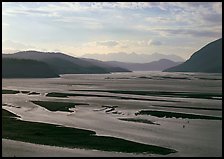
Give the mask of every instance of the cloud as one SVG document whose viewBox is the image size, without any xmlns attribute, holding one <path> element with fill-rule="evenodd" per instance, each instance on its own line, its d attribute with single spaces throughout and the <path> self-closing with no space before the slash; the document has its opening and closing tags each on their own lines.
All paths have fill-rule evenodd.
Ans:
<svg viewBox="0 0 224 159">
<path fill-rule="evenodd" d="M 3 9 L 6 14 L 24 14 L 29 15 L 29 13 L 31 14 L 42 15 L 46 15 L 57 12 L 57 13 L 62 12 L 69 12 L 73 13 L 91 11 L 109 11 L 106 9 L 142 9 L 153 8 L 158 8 L 163 10 L 169 8 L 169 7 L 171 3 L 150 2 L 61 2 L 41 3 L 33 3 L 35 2 L 29 3 L 25 3 L 22 2 L 18 3 L 3 3 Z"/>
<path fill-rule="evenodd" d="M 123 10 L 130 9 L 137 9 L 140 11 L 144 9 L 152 8 L 156 8 L 167 12 L 165 16 L 150 17 L 150 16 L 143 18 L 148 22 L 160 24 L 175 23 L 178 25 L 178 22 L 187 23 L 190 25 L 203 20 L 213 22 L 219 21 L 221 16 L 222 10 L 222 3 L 206 2 L 153 2 L 84 2 L 53 2 L 49 3 L 18 3 L 20 5 L 16 5 L 17 3 L 10 3 L 12 6 L 3 5 L 3 15 L 15 15 L 20 14 L 28 16 L 44 16 L 52 18 L 52 17 L 61 22 L 65 21 L 70 22 L 71 19 L 75 17 L 80 17 L 79 13 L 83 13 L 89 17 L 94 17 L 87 13 L 104 13 L 100 17 L 113 11 Z M 96 22 L 92 23 L 89 28 L 102 28 L 102 24 L 99 23 L 100 19 L 96 18 L 95 20 L 98 19 L 98 23 Z M 123 16 L 116 15 L 116 17 L 121 17 Z M 219 16 L 217 17 L 217 13 Z"/>
<path fill-rule="evenodd" d="M 191 3 L 185 2 L 89 2 L 58 2 L 20 3 L 16 2 L 10 3 L 3 3 L 2 9 L 3 19 L 3 40 L 9 39 L 18 40 L 4 45 L 8 48 L 18 47 L 16 48 L 33 48 L 29 44 L 34 44 L 38 48 L 45 47 L 43 48 L 60 49 L 60 45 L 66 45 L 60 50 L 65 50 L 74 51 L 79 53 L 88 52 L 92 52 L 129 51 L 138 51 L 142 52 L 159 51 L 163 49 L 166 51 L 168 45 L 172 46 L 174 51 L 178 52 L 186 45 L 186 41 L 193 41 L 197 43 L 204 41 L 209 41 L 213 38 L 221 37 L 222 33 L 222 3 L 206 2 L 195 2 Z M 184 43 L 179 50 L 177 48 L 181 42 Z M 200 44 L 190 45 L 195 48 Z M 76 50 L 76 46 L 81 48 Z"/>
<path fill-rule="evenodd" d="M 7 23 L 2 23 L 2 26 L 6 27 L 11 26 Z"/>
<path fill-rule="evenodd" d="M 103 26 L 98 18 L 87 14 L 82 15 L 81 13 L 84 12 L 88 13 L 91 10 L 86 10 L 91 6 L 85 5 L 84 4 L 86 3 L 80 3 L 76 2 L 72 3 L 60 2 L 55 2 L 53 3 L 40 3 L 40 5 L 37 5 L 37 3 L 20 3 L 17 6 L 15 2 L 12 6 L 4 6 L 3 9 L 3 15 L 10 16 L 20 16 L 19 18 L 26 16 L 34 18 L 39 17 L 41 17 L 37 19 L 40 20 L 43 24 L 46 22 L 43 22 L 44 18 L 47 19 L 47 23 L 54 22 L 52 23 L 57 22 L 59 26 L 61 23 L 66 23 L 65 25 L 63 24 L 63 26 L 81 26 L 81 28 L 90 29 L 101 29 L 104 27 Z M 77 12 L 81 12 L 78 15 Z"/>
<path fill-rule="evenodd" d="M 203 20 L 205 20 L 206 21 L 217 25 L 218 24 L 222 24 L 222 15 L 220 14 L 216 15 L 218 14 L 205 14 L 207 15 L 202 15 Z"/>
<path fill-rule="evenodd" d="M 118 48 L 132 48 L 130 47 L 141 48 L 148 47 L 148 45 L 155 46 L 159 46 L 165 44 L 163 43 L 162 42 L 158 40 L 154 40 L 150 39 L 151 40 L 124 40 L 116 41 L 110 40 L 104 41 L 90 42 L 83 46 L 92 46 L 90 47 L 99 46 L 115 47 Z"/>
<path fill-rule="evenodd" d="M 162 42 L 154 40 L 149 40 L 148 43 L 148 45 L 153 45 L 157 46 L 162 45 Z"/>
<path fill-rule="evenodd" d="M 47 10 L 45 7 L 41 6 L 36 6 L 35 3 L 25 3 L 19 2 L 21 3 L 16 4 L 18 3 L 11 3 L 4 6 L 3 5 L 2 11 L 3 15 L 12 16 L 18 16 L 16 15 L 23 16 L 53 16 L 51 15 L 56 13 L 55 12 L 48 8 Z M 35 7 L 32 6 L 35 5 Z M 7 6 L 8 5 L 10 6 Z"/>
<path fill-rule="evenodd" d="M 116 41 L 100 41 L 95 43 L 98 45 L 100 45 L 110 47 L 114 47 L 118 45 L 120 43 Z"/>
<path fill-rule="evenodd" d="M 222 2 L 217 2 L 212 4 L 214 5 L 212 6 L 214 11 L 219 14 L 222 14 Z"/>
<path fill-rule="evenodd" d="M 215 2 L 217 3 L 211 2 L 65 2 L 35 3 L 27 3 L 19 2 L 21 3 L 16 2 L 18 3 L 8 3 L 13 6 L 13 8 L 9 8 L 6 10 L 23 11 L 29 11 L 36 13 L 40 13 L 47 12 L 49 13 L 57 11 L 77 12 L 94 11 L 92 10 L 98 11 L 96 10 L 101 11 L 105 9 L 143 9 L 156 8 L 165 11 L 173 10 L 180 11 L 182 10 L 189 11 L 195 10 L 197 8 L 211 8 L 215 11 L 219 13 L 221 12 L 222 7 L 222 3 L 220 2 Z M 4 3 L 3 7 L 4 9 L 9 4 Z M 14 5 L 17 4 L 19 5 Z"/>
<path fill-rule="evenodd" d="M 169 34 L 173 36 L 174 35 L 182 35 L 180 36 L 188 35 L 196 37 L 221 37 L 222 35 L 220 31 L 218 30 L 201 30 L 198 28 L 194 29 L 195 30 L 191 29 L 157 29 L 157 31 L 162 32 L 166 34 Z"/>
<path fill-rule="evenodd" d="M 173 19 L 171 18 L 163 17 L 160 16 L 156 17 L 146 17 L 145 20 L 146 22 L 157 23 L 168 23 L 172 22 Z"/>
<path fill-rule="evenodd" d="M 208 27 L 212 25 L 217 25 L 221 24 L 222 18 L 222 12 L 221 3 L 213 2 L 178 2 L 174 3 L 170 3 L 169 6 L 171 13 L 170 17 L 175 17 L 176 24 L 180 23 L 180 22 L 185 24 L 189 26 L 196 26 L 194 27 L 201 26 Z"/>
<path fill-rule="evenodd" d="M 36 47 L 31 45 L 27 45 L 19 42 L 8 40 L 4 41 L 3 40 L 2 46 L 3 50 L 21 50 L 32 49 L 36 49 Z"/>
<path fill-rule="evenodd" d="M 80 4 L 79 8 L 80 7 L 88 9 L 137 9 L 150 8 L 154 6 L 154 5 L 151 4 L 146 2 L 90 2 L 88 3 L 80 3 Z M 76 3 L 75 1 L 74 3 Z"/>
<path fill-rule="evenodd" d="M 59 16 L 54 19 L 53 20 L 53 21 L 58 22 L 66 23 L 66 25 L 70 25 L 69 24 L 74 28 L 74 24 L 76 26 L 81 26 L 82 28 L 91 29 L 101 29 L 103 28 L 103 24 L 98 20 L 94 18 L 82 16 Z"/>
</svg>

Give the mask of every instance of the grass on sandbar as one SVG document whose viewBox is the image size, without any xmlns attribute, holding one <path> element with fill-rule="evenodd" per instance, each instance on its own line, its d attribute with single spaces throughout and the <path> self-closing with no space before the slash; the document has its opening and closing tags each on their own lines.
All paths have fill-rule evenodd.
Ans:
<svg viewBox="0 0 224 159">
<path fill-rule="evenodd" d="M 117 118 L 120 120 L 134 122 L 143 123 L 147 124 L 160 125 L 160 124 L 152 122 L 152 121 L 146 119 L 142 119 L 130 118 Z"/>
<path fill-rule="evenodd" d="M 13 90 L 2 90 L 2 94 L 16 94 L 20 92 L 21 91 Z"/>
<path fill-rule="evenodd" d="M 177 152 L 176 150 L 171 149 L 163 147 L 151 145 L 148 145 L 127 140 L 119 138 L 104 136 L 97 136 L 95 132 L 87 130 L 61 126 L 57 125 L 43 123 L 33 122 L 24 121 L 15 119 L 14 117 L 19 117 L 5 110 L 2 110 L 2 138 L 38 144 L 55 146 L 64 147 L 74 148 L 91 149 L 107 151 L 123 152 L 128 153 L 148 153 L 165 155 Z"/>
<path fill-rule="evenodd" d="M 192 107 L 183 106 L 179 106 L 165 105 L 153 105 L 151 106 L 160 107 L 173 108 L 188 109 L 203 110 L 207 110 L 218 111 L 222 111 L 222 108 L 212 108 L 198 107 L 194 107 L 190 106 Z"/>
<path fill-rule="evenodd" d="M 30 93 L 30 91 L 21 91 L 21 93 L 26 94 Z"/>
<path fill-rule="evenodd" d="M 52 92 L 51 93 L 47 93 L 47 95 L 45 96 L 50 97 L 57 97 L 68 98 L 68 96 L 69 94 L 64 93 Z"/>
<path fill-rule="evenodd" d="M 148 101 L 153 101 L 168 102 L 180 102 L 178 101 L 173 100 L 157 99 L 146 99 L 142 98 L 128 97 L 119 96 L 109 95 L 92 94 L 88 94 L 76 93 L 64 93 L 52 92 L 50 93 L 49 93 L 45 96 L 50 97 L 62 97 L 67 98 L 69 96 L 77 96 L 92 97 L 102 97 L 119 99 L 128 100 L 133 100 Z M 88 90 L 81 90 L 84 91 L 90 91 Z M 112 92 L 106 91 L 110 93 Z M 89 90 L 92 91 L 94 90 Z M 99 92 L 101 92 L 100 90 Z"/>
<path fill-rule="evenodd" d="M 222 117 L 212 116 L 203 115 L 195 114 L 191 114 L 176 112 L 159 111 L 155 110 L 141 110 L 138 112 L 134 114 L 137 115 L 149 115 L 158 117 L 162 118 L 160 117 L 173 118 L 171 117 L 180 118 L 196 119 L 200 119 L 215 120 L 222 120 Z"/>
<path fill-rule="evenodd" d="M 28 95 L 39 95 L 41 93 L 35 92 L 32 92 L 28 93 Z"/>
<path fill-rule="evenodd" d="M 60 102 L 44 101 L 30 101 L 32 102 L 49 110 L 50 111 L 59 111 L 74 112 L 68 109 L 71 108 L 75 108 L 75 105 L 87 105 L 89 104 L 81 103 L 76 103 L 64 102 Z"/>
<path fill-rule="evenodd" d="M 218 97 L 221 99 L 215 99 L 216 100 L 222 100 L 221 97 L 222 97 L 222 93 L 213 93 L 195 92 L 175 92 L 159 91 L 155 91 L 137 90 L 133 91 L 129 90 L 70 90 L 73 91 L 80 91 L 87 92 L 85 91 L 92 92 L 103 92 L 124 94 L 138 95 L 149 96 L 167 97 L 177 98 L 175 97 L 182 98 L 191 98 L 208 99 L 212 99 L 214 100 L 213 96 L 214 97 Z"/>
</svg>

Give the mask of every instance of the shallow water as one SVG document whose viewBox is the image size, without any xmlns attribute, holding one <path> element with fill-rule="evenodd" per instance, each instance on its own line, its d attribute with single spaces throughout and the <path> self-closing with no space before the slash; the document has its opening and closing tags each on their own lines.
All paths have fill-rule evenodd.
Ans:
<svg viewBox="0 0 224 159">
<path fill-rule="evenodd" d="M 147 119 L 161 125 L 155 125 L 143 123 L 123 121 L 118 118 L 136 118 L 135 113 L 142 109 L 172 111 L 184 113 L 190 113 L 215 116 L 222 116 L 222 110 L 202 110 L 182 108 L 181 107 L 215 108 L 222 109 L 222 101 L 220 98 L 214 99 L 209 99 L 151 96 L 123 94 L 117 93 L 86 91 L 79 90 L 111 90 L 152 91 L 209 93 L 222 94 L 222 76 L 219 74 L 193 73 L 175 73 L 153 72 L 134 72 L 130 73 L 121 73 L 90 75 L 63 75 L 59 78 L 45 79 L 2 79 L 2 89 L 25 90 L 42 93 L 39 95 L 29 95 L 20 93 L 16 94 L 3 94 L 3 104 L 5 103 L 20 107 L 1 106 L 5 109 L 20 115 L 23 120 L 58 124 L 73 127 L 86 129 L 96 131 L 97 134 L 118 137 L 138 142 L 171 148 L 179 152 L 167 156 L 222 156 L 222 120 L 213 120 L 170 118 L 160 118 L 148 115 L 143 115 L 137 116 L 138 118 Z M 52 112 L 31 102 L 31 100 L 41 100 L 88 103 L 90 105 L 79 105 L 72 109 L 75 112 Z M 139 98 L 143 100 L 128 99 L 130 100 L 107 97 L 75 96 L 69 96 L 68 98 L 46 97 L 45 95 L 51 92 L 93 94 L 133 98 Z M 95 111 L 103 108 L 102 105 L 114 105 L 118 106 L 114 111 L 108 112 L 104 110 L 100 111 Z M 150 99 L 174 100 L 179 102 L 153 101 L 146 101 Z M 177 106 L 180 108 L 160 107 L 154 105 Z M 97 151 L 99 156 L 104 156 L 105 152 Z M 116 153 L 110 153 L 107 156 L 120 156 Z M 90 156 L 91 152 L 86 150 L 86 156 Z M 82 150 L 81 156 L 85 156 L 85 150 Z M 8 155 L 9 145 L 6 150 Z M 154 156 L 150 155 L 141 154 L 144 156 Z M 3 155 L 4 153 L 4 144 L 3 146 Z M 13 152 L 13 144 L 11 146 Z M 125 154 L 120 155 L 125 157 Z"/>
</svg>

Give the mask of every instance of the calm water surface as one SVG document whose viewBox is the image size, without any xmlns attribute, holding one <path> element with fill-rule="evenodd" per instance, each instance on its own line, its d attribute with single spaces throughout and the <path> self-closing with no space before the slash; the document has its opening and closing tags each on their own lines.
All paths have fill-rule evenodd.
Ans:
<svg viewBox="0 0 224 159">
<path fill-rule="evenodd" d="M 23 120 L 44 122 L 64 125 L 72 127 L 94 130 L 97 134 L 113 136 L 143 143 L 167 147 L 177 150 L 178 152 L 169 156 L 222 156 L 222 120 L 187 119 L 177 118 L 159 118 L 154 116 L 146 115 L 135 116 L 135 113 L 141 110 L 155 110 L 176 112 L 216 116 L 222 117 L 222 97 L 217 96 L 222 94 L 222 74 L 192 73 L 175 73 L 153 72 L 134 72 L 130 73 L 96 74 L 88 75 L 83 75 L 79 74 L 73 75 L 63 75 L 59 78 L 41 79 L 2 79 L 2 89 L 25 90 L 39 92 L 41 95 L 29 95 L 21 93 L 15 94 L 3 94 L 3 104 L 10 104 L 21 108 L 3 106 L 3 108 L 20 115 Z M 59 112 L 51 112 L 44 108 L 30 102 L 31 100 L 67 101 L 76 102 L 81 102 L 89 104 L 84 106 L 77 106 L 72 113 L 57 111 Z M 183 93 L 212 94 L 211 99 L 200 98 L 196 97 L 191 98 L 177 96 L 151 95 L 128 94 L 114 93 L 107 92 L 107 90 L 126 91 L 139 91 Z M 71 96 L 68 98 L 46 97 L 46 94 L 51 92 L 72 93 L 77 93 L 87 95 L 85 96 Z M 119 118 L 133 118 L 146 119 L 158 123 L 159 125 L 125 121 L 119 120 Z M 115 110 L 111 111 L 101 110 L 103 105 L 118 106 Z M 128 97 L 124 99 L 110 97 L 102 97 L 106 95 L 118 97 Z M 189 109 L 186 107 L 206 108 L 208 109 Z M 101 95 L 101 97 L 93 96 L 88 96 L 88 94 L 95 95 Z M 218 110 L 208 110 L 214 108 Z"/>
</svg>

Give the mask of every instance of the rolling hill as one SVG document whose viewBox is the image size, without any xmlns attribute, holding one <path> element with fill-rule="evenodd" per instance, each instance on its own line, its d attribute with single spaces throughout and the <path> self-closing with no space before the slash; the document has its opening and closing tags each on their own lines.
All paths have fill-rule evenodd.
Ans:
<svg viewBox="0 0 224 159">
<path fill-rule="evenodd" d="M 50 66 L 43 62 L 33 60 L 23 59 L 17 59 L 7 58 L 3 58 L 2 61 L 2 78 L 48 78 L 59 77 L 59 76 Z"/>
<path fill-rule="evenodd" d="M 222 38 L 217 40 L 216 40 L 208 44 L 193 54 L 187 61 L 182 64 L 164 70 L 164 72 L 196 72 L 215 73 L 222 73 Z"/>
<path fill-rule="evenodd" d="M 117 68 L 110 66 L 106 65 L 104 68 L 103 61 L 101 65 L 89 61 L 63 54 L 64 53 L 58 53 L 50 52 L 52 53 L 47 52 L 29 51 L 23 51 L 12 54 L 3 54 L 3 58 L 11 58 L 22 59 L 37 60 L 43 62 L 47 64 L 58 74 L 98 74 L 116 72 L 129 72 L 131 71 L 122 68 L 116 67 Z"/>
</svg>

